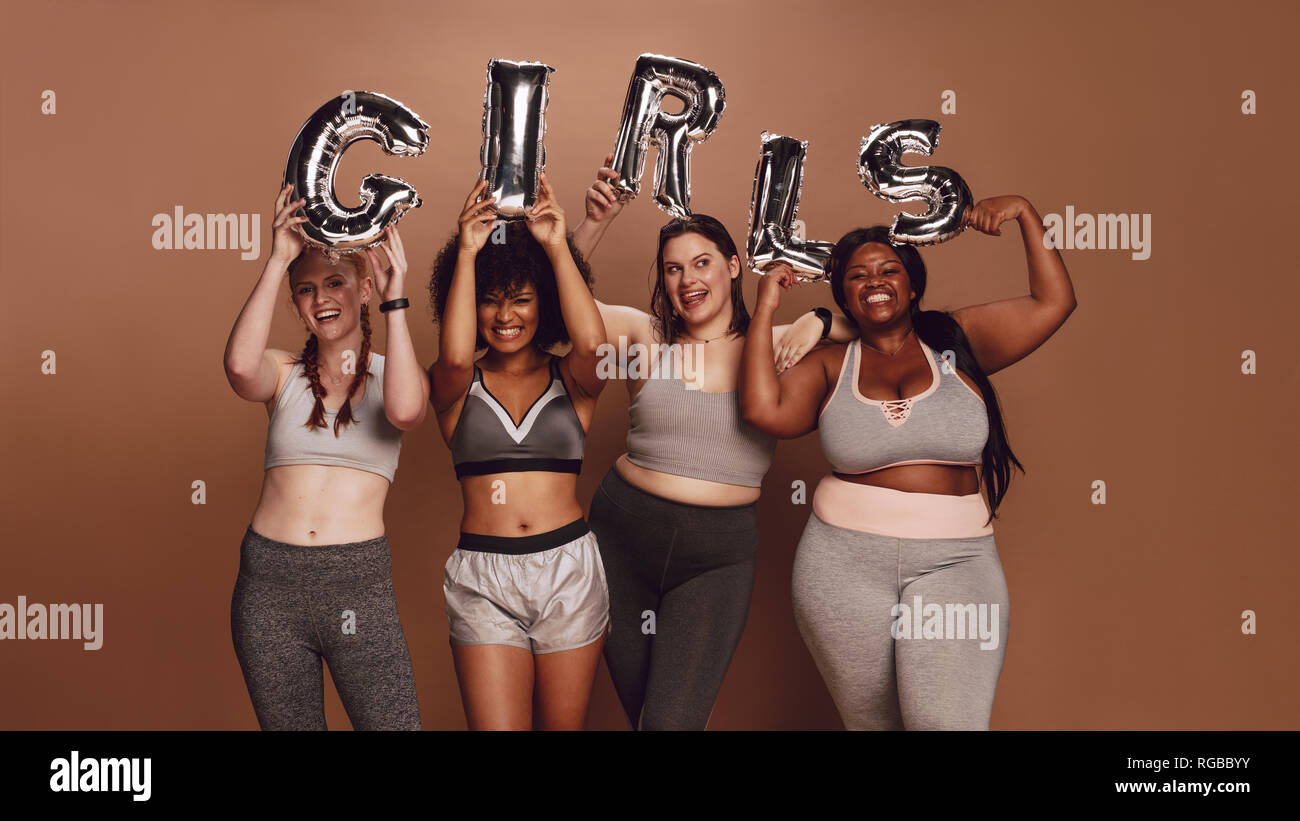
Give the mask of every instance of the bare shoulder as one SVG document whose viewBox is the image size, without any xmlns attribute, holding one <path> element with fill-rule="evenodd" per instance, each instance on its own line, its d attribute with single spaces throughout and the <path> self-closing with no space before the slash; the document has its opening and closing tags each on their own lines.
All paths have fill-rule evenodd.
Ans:
<svg viewBox="0 0 1300 821">
<path fill-rule="evenodd" d="M 265 359 L 275 366 L 277 374 L 275 388 L 271 396 L 265 403 L 268 413 L 276 406 L 284 386 L 294 366 L 298 355 L 281 349 L 268 348 L 265 353 Z"/>
<path fill-rule="evenodd" d="M 819 345 L 806 355 L 804 360 L 814 362 L 820 365 L 827 378 L 833 380 L 841 369 L 849 347 L 853 343 L 847 342 L 831 342 Z"/>
</svg>

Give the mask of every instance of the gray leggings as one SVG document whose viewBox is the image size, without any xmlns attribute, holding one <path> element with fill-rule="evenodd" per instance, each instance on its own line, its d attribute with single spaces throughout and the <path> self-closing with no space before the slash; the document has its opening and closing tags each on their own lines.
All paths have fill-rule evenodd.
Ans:
<svg viewBox="0 0 1300 821">
<path fill-rule="evenodd" d="M 328 663 L 333 681 L 355 730 L 421 730 L 421 723 L 411 662 L 397 609 L 386 537 L 353 543 L 319 546 L 290 545 L 265 538 L 249 527 L 242 542 L 240 568 L 231 603 L 232 640 L 259 723 L 263 730 L 325 730 L 322 658 Z"/>
<path fill-rule="evenodd" d="M 929 539 L 897 538 L 831 526 L 812 513 L 799 543 L 793 569 L 792 594 L 797 624 L 847 729 L 987 729 L 1004 656 L 1009 622 L 1008 593 L 992 534 L 971 538 Z"/>
<path fill-rule="evenodd" d="M 754 583 L 758 535 L 755 504 L 720 508 L 681 504 L 641 491 L 611 469 L 593 497 L 588 524 L 596 535 L 608 585 L 611 629 L 603 650 L 606 664 L 631 726 L 637 730 L 704 729 L 745 626 Z"/>
</svg>

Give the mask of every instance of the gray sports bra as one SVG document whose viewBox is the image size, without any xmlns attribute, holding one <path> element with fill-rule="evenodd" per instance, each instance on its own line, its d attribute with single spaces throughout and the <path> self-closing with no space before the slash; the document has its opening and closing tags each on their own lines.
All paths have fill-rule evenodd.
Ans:
<svg viewBox="0 0 1300 821">
<path fill-rule="evenodd" d="M 904 464 L 980 465 L 988 434 L 988 418 L 983 399 L 961 380 L 953 366 L 937 364 L 933 350 L 918 338 L 934 378 L 929 388 L 916 396 L 893 400 L 874 400 L 862 396 L 858 389 L 862 341 L 848 344 L 837 385 L 819 417 L 819 435 L 824 454 L 836 473 L 859 474 Z"/>
<path fill-rule="evenodd" d="M 342 426 L 336 437 L 333 424 L 338 410 L 325 409 L 326 428 L 307 427 L 315 401 L 302 363 L 295 364 L 281 391 L 269 421 L 264 468 L 300 464 L 318 464 L 349 467 L 376 473 L 392 482 L 398 462 L 402 432 L 391 424 L 385 415 L 382 391 L 385 357 L 371 352 L 363 398 L 353 406 L 354 423 Z"/>
<path fill-rule="evenodd" d="M 776 440 L 744 423 L 741 418 L 738 392 L 712 393 L 687 388 L 681 379 L 652 376 L 646 380 L 629 406 L 630 425 L 626 441 L 629 461 L 644 468 L 674 475 L 750 487 L 759 487 L 771 463 Z"/>
<path fill-rule="evenodd" d="M 510 472 L 540 471 L 580 473 L 584 451 L 585 433 L 556 366 L 556 360 L 552 358 L 550 364 L 551 382 L 546 391 L 536 399 L 518 424 L 483 384 L 481 370 L 475 364 L 472 384 L 464 401 L 450 445 L 457 477 Z"/>
</svg>

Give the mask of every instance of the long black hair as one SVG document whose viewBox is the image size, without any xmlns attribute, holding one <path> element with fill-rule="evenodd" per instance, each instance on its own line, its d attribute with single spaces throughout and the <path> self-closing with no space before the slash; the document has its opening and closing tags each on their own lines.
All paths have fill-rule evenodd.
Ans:
<svg viewBox="0 0 1300 821">
<path fill-rule="evenodd" d="M 959 323 L 946 311 L 922 310 L 919 305 L 926 289 L 927 271 L 919 252 L 913 245 L 891 243 L 886 225 L 854 229 L 842 237 L 833 248 L 831 259 L 831 287 L 833 299 L 845 316 L 849 316 L 845 301 L 844 278 L 850 258 L 857 249 L 867 243 L 881 243 L 891 248 L 901 261 L 907 273 L 915 296 L 910 305 L 910 319 L 918 337 L 933 350 L 954 352 L 957 368 L 969 374 L 979 388 L 987 410 L 989 434 L 983 451 L 981 477 L 987 492 L 990 511 L 989 523 L 996 517 L 997 509 L 1008 488 L 1013 466 L 1024 472 L 1024 468 L 1010 448 L 996 393 L 987 375 L 977 361 L 966 336 Z"/>
<path fill-rule="evenodd" d="M 686 233 L 696 233 L 713 242 L 728 265 L 731 258 L 739 256 L 736 246 L 729 233 L 720 221 L 710 216 L 696 213 L 684 218 L 677 218 L 664 225 L 660 230 L 655 268 L 655 279 L 651 299 L 651 313 L 655 320 L 657 330 L 661 340 L 670 344 L 685 333 L 685 323 L 683 318 L 675 312 L 664 283 L 664 248 L 669 240 Z M 729 334 L 742 335 L 746 333 L 750 319 L 744 300 L 742 276 L 738 275 L 731 279 L 732 320 L 728 329 Z"/>
</svg>

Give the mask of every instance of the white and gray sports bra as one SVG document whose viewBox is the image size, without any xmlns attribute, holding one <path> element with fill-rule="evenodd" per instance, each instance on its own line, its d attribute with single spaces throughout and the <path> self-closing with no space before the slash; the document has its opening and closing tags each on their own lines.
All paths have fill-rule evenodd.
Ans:
<svg viewBox="0 0 1300 821">
<path fill-rule="evenodd" d="M 962 381 L 954 367 L 938 365 L 933 350 L 918 338 L 934 377 L 929 388 L 916 396 L 893 400 L 874 400 L 863 396 L 858 389 L 862 340 L 848 344 L 836 386 L 819 417 L 819 435 L 823 451 L 836 473 L 859 474 L 905 464 L 980 465 L 988 434 L 988 418 L 983 398 Z"/>
</svg>

